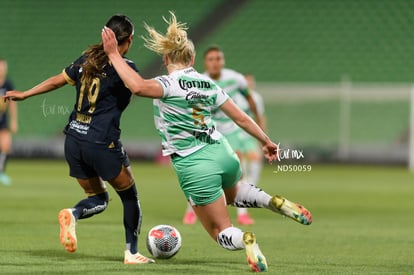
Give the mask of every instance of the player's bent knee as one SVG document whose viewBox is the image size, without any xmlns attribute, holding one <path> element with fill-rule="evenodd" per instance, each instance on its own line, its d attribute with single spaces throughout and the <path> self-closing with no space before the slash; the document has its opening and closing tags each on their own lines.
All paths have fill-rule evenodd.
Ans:
<svg viewBox="0 0 414 275">
<path fill-rule="evenodd" d="M 219 245 L 228 250 L 237 250 L 244 249 L 244 246 L 242 238 L 243 238 L 243 233 L 239 228 L 233 227 L 228 227 L 219 233 L 217 237 L 217 241 Z"/>
<path fill-rule="evenodd" d="M 121 171 L 117 177 L 113 179 L 109 180 L 109 182 L 113 188 L 117 191 L 123 191 L 130 188 L 131 186 L 135 184 L 134 179 L 132 173 L 127 169 L 130 167 L 123 167 Z"/>
</svg>

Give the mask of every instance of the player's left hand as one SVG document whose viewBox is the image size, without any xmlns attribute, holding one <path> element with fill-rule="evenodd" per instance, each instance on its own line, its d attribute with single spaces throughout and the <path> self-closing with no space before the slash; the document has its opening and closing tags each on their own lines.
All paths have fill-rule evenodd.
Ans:
<svg viewBox="0 0 414 275">
<path fill-rule="evenodd" d="M 18 91 L 16 91 L 12 90 L 14 91 L 9 91 L 3 96 L 2 97 L 5 103 L 6 102 L 8 101 L 6 100 L 21 101 L 27 98 L 24 92 Z"/>
<path fill-rule="evenodd" d="M 101 33 L 104 50 L 107 55 L 118 53 L 118 45 L 115 34 L 111 29 L 105 26 L 102 30 L 102 33 Z"/>
</svg>

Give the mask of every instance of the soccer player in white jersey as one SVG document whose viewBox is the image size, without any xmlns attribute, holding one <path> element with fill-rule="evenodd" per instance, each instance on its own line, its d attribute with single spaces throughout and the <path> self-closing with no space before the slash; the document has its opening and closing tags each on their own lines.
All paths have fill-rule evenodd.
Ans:
<svg viewBox="0 0 414 275">
<path fill-rule="evenodd" d="M 242 140 L 243 146 L 242 151 L 244 159 L 245 160 L 243 164 L 244 178 L 245 176 L 247 182 L 256 186 L 258 185 L 259 180 L 262 168 L 263 155 L 259 144 L 256 139 L 244 131 L 243 130 L 242 136 Z M 261 123 L 260 127 L 266 132 L 266 122 L 264 102 L 262 97 L 256 90 L 255 76 L 249 74 L 244 75 L 248 85 L 249 91 L 253 98 L 255 102 L 258 115 Z M 250 111 L 249 105 L 245 99 L 237 103 L 240 108 L 252 117 L 253 115 Z"/>
<path fill-rule="evenodd" d="M 300 205 L 279 196 L 270 196 L 262 190 L 251 185 L 240 183 L 241 170 L 239 160 L 227 141 L 216 128 L 211 112 L 220 108 L 241 127 L 259 140 L 263 146 L 264 155 L 270 161 L 277 160 L 277 147 L 252 119 L 237 107 L 224 91 L 209 78 L 197 72 L 193 67 L 195 55 L 194 44 L 187 38 L 186 25 L 177 21 L 175 16 L 171 11 L 171 18 L 167 22 L 169 26 L 165 35 L 146 25 L 149 36 L 144 38 L 146 47 L 163 56 L 164 63 L 168 71 L 168 75 L 164 75 L 148 80 L 144 79 L 136 72 L 130 68 L 119 53 L 115 36 L 109 28 L 103 28 L 102 35 L 104 49 L 112 64 L 128 88 L 137 95 L 154 98 L 154 116 L 156 126 L 162 139 L 163 154 L 170 156 L 182 190 L 207 232 L 223 248 L 231 250 L 245 249 L 248 263 L 253 271 L 267 271 L 266 259 L 260 250 L 253 232 L 244 232 L 232 225 L 227 209 L 226 204 L 237 206 L 265 208 L 286 216 L 302 224 L 310 224 L 312 220 L 310 212 Z"/>
<path fill-rule="evenodd" d="M 247 82 L 243 75 L 231 69 L 225 68 L 225 60 L 223 51 L 217 46 L 211 46 L 204 52 L 204 63 L 206 71 L 203 73 L 213 79 L 229 96 L 237 105 L 240 102 L 246 103 L 246 112 L 247 110 L 261 127 L 260 117 L 257 112 L 256 104 L 248 88 Z M 213 117 L 216 122 L 217 128 L 226 138 L 233 149 L 239 158 L 242 164 L 244 164 L 243 160 L 245 148 L 243 130 L 238 127 L 237 124 L 222 111 L 219 110 L 213 113 Z M 237 208 L 237 222 L 242 225 L 250 225 L 254 223 L 254 221 L 248 213 L 246 208 Z M 183 224 L 194 224 L 196 221 L 196 217 L 189 204 L 183 218 Z M 245 182 L 252 184 L 244 178 Z"/>
</svg>

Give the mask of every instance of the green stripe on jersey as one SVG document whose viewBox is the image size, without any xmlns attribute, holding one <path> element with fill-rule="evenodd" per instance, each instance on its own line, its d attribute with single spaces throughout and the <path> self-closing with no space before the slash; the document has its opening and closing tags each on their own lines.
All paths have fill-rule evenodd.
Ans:
<svg viewBox="0 0 414 275">
<path fill-rule="evenodd" d="M 160 99 L 160 101 L 172 106 L 174 106 L 182 109 L 186 109 L 189 107 L 188 102 L 184 99 L 186 98 L 175 96 L 171 96 L 171 97 Z"/>
<path fill-rule="evenodd" d="M 153 104 L 153 108 L 154 116 L 160 117 L 160 112 L 159 107 L 155 104 Z"/>
</svg>

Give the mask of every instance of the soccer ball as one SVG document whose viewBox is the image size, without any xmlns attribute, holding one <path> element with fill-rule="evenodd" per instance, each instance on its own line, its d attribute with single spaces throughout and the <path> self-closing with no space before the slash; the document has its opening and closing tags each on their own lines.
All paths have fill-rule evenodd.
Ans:
<svg viewBox="0 0 414 275">
<path fill-rule="evenodd" d="M 169 225 L 157 225 L 150 229 L 147 238 L 147 247 L 152 256 L 156 258 L 167 259 L 172 257 L 178 252 L 181 247 L 182 240 L 179 231 L 175 228 Z"/>
</svg>

